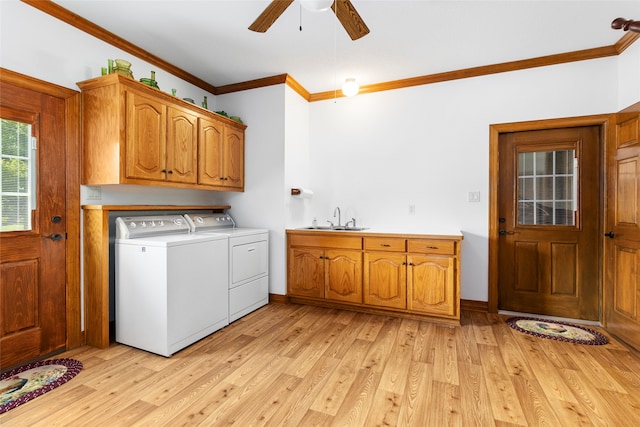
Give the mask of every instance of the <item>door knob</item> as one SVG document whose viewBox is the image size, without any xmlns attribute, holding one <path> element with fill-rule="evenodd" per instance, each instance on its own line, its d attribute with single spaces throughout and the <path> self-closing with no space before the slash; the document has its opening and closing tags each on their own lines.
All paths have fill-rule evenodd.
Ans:
<svg viewBox="0 0 640 427">
<path fill-rule="evenodd" d="M 509 231 L 502 229 L 499 230 L 499 235 L 512 235 L 516 233 L 513 231 Z"/>
<path fill-rule="evenodd" d="M 48 238 L 54 241 L 58 241 L 63 239 L 63 237 L 62 235 L 58 233 L 55 233 L 47 236 L 43 236 L 43 238 Z"/>
<path fill-rule="evenodd" d="M 610 238 L 613 239 L 615 235 L 614 232 L 610 231 L 604 234 L 605 236 Z"/>
</svg>

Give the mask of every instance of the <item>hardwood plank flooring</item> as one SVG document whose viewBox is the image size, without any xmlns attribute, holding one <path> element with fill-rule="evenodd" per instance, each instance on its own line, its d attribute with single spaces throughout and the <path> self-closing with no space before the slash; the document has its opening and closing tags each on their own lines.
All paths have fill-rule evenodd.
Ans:
<svg viewBox="0 0 640 427">
<path fill-rule="evenodd" d="M 292 304 L 266 306 L 167 359 L 117 343 L 103 350 L 85 346 L 56 356 L 80 359 L 85 368 L 70 382 L 0 416 L 1 426 L 172 426 L 191 425 L 214 426 L 488 426 L 640 426 L 640 353 L 607 335 L 611 343 L 604 346 L 577 345 L 527 336 L 510 328 L 501 315 L 463 311 L 460 328 L 421 321 Z"/>
</svg>

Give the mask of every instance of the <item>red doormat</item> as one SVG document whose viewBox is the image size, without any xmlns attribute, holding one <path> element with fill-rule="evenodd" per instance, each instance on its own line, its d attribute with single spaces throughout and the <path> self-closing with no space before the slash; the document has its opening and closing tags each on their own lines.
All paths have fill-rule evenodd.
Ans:
<svg viewBox="0 0 640 427">
<path fill-rule="evenodd" d="M 8 411 L 57 387 L 65 383 L 74 377 L 79 373 L 83 366 L 81 362 L 74 359 L 55 359 L 31 363 L 11 370 L 0 375 L 0 414 Z"/>
<path fill-rule="evenodd" d="M 573 324 L 537 318 L 517 317 L 511 317 L 506 321 L 509 326 L 518 331 L 533 336 L 578 344 L 595 345 L 603 345 L 608 343 L 607 338 L 603 335 L 596 331 L 585 327 Z"/>
</svg>

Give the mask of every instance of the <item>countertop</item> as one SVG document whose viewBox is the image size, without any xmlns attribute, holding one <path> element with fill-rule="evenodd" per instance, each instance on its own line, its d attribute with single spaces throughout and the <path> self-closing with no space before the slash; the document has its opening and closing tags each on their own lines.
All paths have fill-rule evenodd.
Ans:
<svg viewBox="0 0 640 427">
<path fill-rule="evenodd" d="M 418 229 L 413 227 L 409 228 L 397 227 L 373 227 L 358 231 L 337 230 L 325 229 L 291 228 L 286 230 L 287 232 L 306 233 L 335 233 L 347 235 L 352 235 L 366 237 L 382 237 L 391 235 L 400 236 L 407 238 L 429 238 L 440 239 L 463 240 L 463 235 L 461 231 L 448 228 L 433 227 Z"/>
</svg>

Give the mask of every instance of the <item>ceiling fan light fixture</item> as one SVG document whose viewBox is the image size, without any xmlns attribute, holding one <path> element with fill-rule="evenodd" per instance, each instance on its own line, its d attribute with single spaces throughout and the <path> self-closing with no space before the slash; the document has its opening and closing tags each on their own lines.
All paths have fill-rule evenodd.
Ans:
<svg viewBox="0 0 640 427">
<path fill-rule="evenodd" d="M 310 11 L 317 12 L 325 11 L 329 9 L 332 5 L 334 0 L 300 0 L 302 7 Z"/>
<path fill-rule="evenodd" d="M 342 86 L 342 92 L 344 96 L 348 97 L 352 97 L 358 94 L 359 92 L 360 86 L 356 80 L 355 78 L 347 78 Z"/>
</svg>

